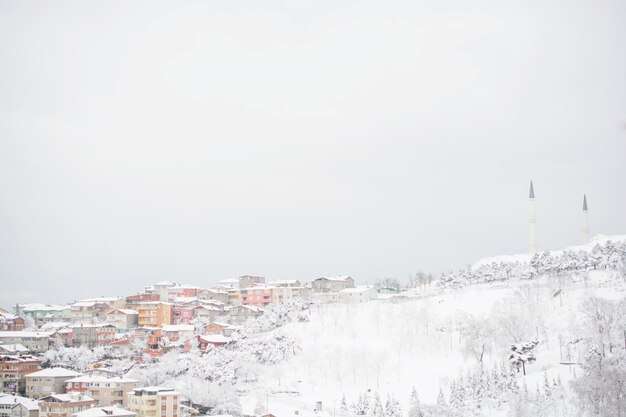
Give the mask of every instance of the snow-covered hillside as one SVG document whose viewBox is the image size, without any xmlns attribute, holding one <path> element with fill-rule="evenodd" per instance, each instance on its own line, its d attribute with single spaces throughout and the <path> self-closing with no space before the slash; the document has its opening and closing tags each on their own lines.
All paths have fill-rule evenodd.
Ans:
<svg viewBox="0 0 626 417">
<path fill-rule="evenodd" d="M 507 362 L 510 344 L 537 338 L 536 362 L 528 367 L 528 376 L 517 375 L 519 386 L 525 384 L 533 394 L 545 377 L 567 384 L 582 371 L 579 366 L 561 364 L 565 362 L 580 362 L 586 351 L 582 343 L 569 343 L 586 335 L 580 310 L 581 302 L 593 295 L 610 299 L 623 299 L 626 295 L 623 282 L 607 282 L 607 273 L 599 270 L 585 283 L 572 284 L 554 296 L 558 283 L 547 279 L 508 285 L 485 285 L 446 291 L 440 294 L 398 301 L 387 300 L 353 305 L 330 304 L 314 306 L 308 323 L 291 323 L 284 328 L 300 343 L 302 351 L 289 360 L 269 369 L 264 375 L 260 392 L 267 396 L 268 411 L 278 416 L 293 415 L 294 411 L 309 409 L 319 400 L 332 415 L 346 414 L 340 410 L 344 396 L 348 404 L 355 402 L 362 393 L 379 394 L 383 400 L 389 395 L 396 397 L 405 411 L 409 409 L 409 400 L 412 387 L 416 388 L 423 402 L 435 404 L 440 389 L 448 396 L 452 381 L 482 366 L 490 370 Z M 485 343 L 482 363 L 478 361 L 474 350 L 478 342 L 479 351 Z M 282 391 L 298 392 L 298 394 L 278 394 Z"/>
<path fill-rule="evenodd" d="M 614 416 L 626 409 L 626 272 L 624 268 L 626 241 L 611 237 L 580 250 L 537 255 L 521 266 L 516 262 L 489 263 L 447 276 L 444 285 L 424 286 L 373 301 L 353 303 L 302 303 L 297 301 L 274 305 L 233 334 L 231 342 L 222 347 L 184 352 L 174 350 L 158 358 L 145 357 L 142 363 L 129 362 L 127 357 L 108 359 L 111 370 L 139 380 L 142 385 L 170 385 L 189 399 L 195 407 L 205 408 L 212 414 L 227 413 L 236 416 L 257 416 L 269 413 L 277 417 L 305 416 L 380 417 L 459 416 Z M 81 371 L 89 363 L 107 357 L 110 353 L 63 347 L 45 354 L 51 365 L 68 366 Z"/>
<path fill-rule="evenodd" d="M 558 256 L 568 251 L 579 252 L 584 252 L 591 253 L 597 245 L 604 245 L 608 242 L 626 242 L 626 235 L 595 235 L 588 243 L 580 245 L 569 246 L 561 250 L 547 251 L 553 256 Z M 525 254 L 503 255 L 483 258 L 475 262 L 471 266 L 471 268 L 477 268 L 485 265 L 504 262 L 509 263 L 519 262 L 522 263 L 528 263 L 532 256 L 526 252 Z"/>
</svg>

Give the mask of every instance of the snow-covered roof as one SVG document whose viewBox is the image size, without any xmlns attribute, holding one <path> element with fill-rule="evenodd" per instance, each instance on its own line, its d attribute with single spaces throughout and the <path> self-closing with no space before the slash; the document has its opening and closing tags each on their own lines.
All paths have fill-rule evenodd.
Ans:
<svg viewBox="0 0 626 417">
<path fill-rule="evenodd" d="M 113 309 L 106 313 L 109 314 L 115 314 L 115 312 L 119 312 L 123 314 L 129 315 L 133 315 L 138 314 L 138 311 L 131 309 Z"/>
<path fill-rule="evenodd" d="M 221 301 L 217 300 L 210 300 L 212 299 L 206 300 L 201 300 L 203 299 L 199 300 L 201 304 L 209 304 L 223 306 L 225 305 L 225 303 Z"/>
<path fill-rule="evenodd" d="M 218 333 L 216 334 L 200 335 L 199 338 L 204 341 L 208 343 L 226 343 L 230 342 L 231 339 L 221 334 Z"/>
<path fill-rule="evenodd" d="M 280 280 L 274 280 L 267 283 L 270 285 L 274 285 L 278 286 L 283 285 L 293 285 L 298 284 L 301 282 L 299 280 L 291 279 L 284 279 Z"/>
<path fill-rule="evenodd" d="M 67 327 L 72 324 L 71 323 L 65 322 L 50 322 L 43 324 L 40 328 L 40 330 L 52 330 L 50 331 L 58 330 L 65 327 Z"/>
<path fill-rule="evenodd" d="M 0 311 L 0 318 L 9 319 L 7 320 L 12 320 L 19 316 L 17 316 L 8 312 L 4 311 Z"/>
<path fill-rule="evenodd" d="M 77 417 L 105 417 L 110 416 L 114 417 L 119 416 L 133 416 L 137 414 L 118 406 L 109 406 L 107 407 L 93 407 L 71 415 Z"/>
<path fill-rule="evenodd" d="M 93 382 L 104 382 L 121 383 L 125 383 L 138 382 L 137 380 L 129 378 L 119 377 L 113 377 L 109 378 L 105 376 L 101 375 L 83 375 L 68 380 L 65 382 L 74 382 L 78 383 Z"/>
<path fill-rule="evenodd" d="M 354 288 L 346 288 L 339 291 L 341 293 L 363 293 L 369 291 L 376 291 L 372 288 L 366 287 L 356 287 Z"/>
<path fill-rule="evenodd" d="M 78 300 L 78 302 L 91 302 L 108 303 L 115 302 L 121 300 L 121 297 L 97 297 L 95 298 L 89 298 Z"/>
<path fill-rule="evenodd" d="M 155 284 L 153 285 L 156 286 L 174 286 L 175 284 L 169 281 L 162 281 Z"/>
<path fill-rule="evenodd" d="M 39 401 L 46 402 L 50 402 L 46 400 L 51 398 L 56 400 L 59 402 L 76 402 L 89 401 L 93 401 L 94 399 L 88 395 L 82 393 L 76 392 L 71 392 L 64 394 L 53 394 L 40 398 Z"/>
<path fill-rule="evenodd" d="M 186 284 L 177 284 L 171 289 L 178 289 L 176 288 L 187 289 L 202 289 L 202 287 L 194 286 L 196 285 Z"/>
<path fill-rule="evenodd" d="M 24 406 L 27 410 L 31 411 L 38 410 L 39 408 L 37 401 L 24 397 L 14 395 L 4 394 L 0 394 L 0 406 L 10 406 L 20 404 Z"/>
<path fill-rule="evenodd" d="M 61 311 L 71 308 L 65 304 L 64 306 L 58 305 L 45 304 L 37 303 L 32 303 L 28 304 L 23 304 L 19 306 L 22 311 Z"/>
<path fill-rule="evenodd" d="M 351 279 L 351 277 L 349 276 L 325 276 L 317 279 L 324 279 L 330 281 L 344 282 L 349 279 Z"/>
<path fill-rule="evenodd" d="M 31 350 L 21 344 L 0 344 L 0 351 L 3 351 L 11 353 L 26 353 L 30 351 Z"/>
<path fill-rule="evenodd" d="M 204 305 L 200 305 L 193 308 L 196 309 L 203 309 L 211 311 L 221 311 L 221 309 L 217 308 L 218 307 Z"/>
<path fill-rule="evenodd" d="M 181 394 L 177 392 L 170 388 L 161 387 L 155 386 L 150 386 L 148 387 L 142 387 L 133 389 L 134 392 L 154 392 L 159 394 L 160 395 L 179 395 Z"/>
<path fill-rule="evenodd" d="M 235 278 L 233 279 L 227 279 L 216 281 L 220 284 L 238 284 L 239 282 L 239 280 Z"/>
<path fill-rule="evenodd" d="M 256 306 L 250 305 L 237 305 L 239 306 L 234 306 L 229 308 L 228 310 L 234 310 L 242 308 L 245 308 L 251 310 L 255 312 L 264 312 L 264 309 L 261 308 Z"/>
<path fill-rule="evenodd" d="M 241 327 L 234 325 L 228 323 L 215 321 L 209 324 L 213 324 L 224 327 L 225 328 L 235 329 L 239 329 Z"/>
<path fill-rule="evenodd" d="M 161 304 L 168 305 L 173 305 L 173 303 L 161 301 L 144 301 L 137 303 L 141 306 L 148 305 L 157 305 Z"/>
<path fill-rule="evenodd" d="M 49 337 L 55 333 L 51 331 L 0 331 L 0 339 L 3 338 L 45 338 Z"/>
<path fill-rule="evenodd" d="M 176 304 L 186 304 L 195 302 L 199 301 L 197 297 L 175 297 L 172 301 Z"/>
<path fill-rule="evenodd" d="M 48 368 L 32 373 L 25 375 L 28 377 L 74 377 L 82 375 L 81 373 L 68 369 L 60 367 L 53 368 Z"/>
<path fill-rule="evenodd" d="M 194 332 L 195 328 L 193 325 L 179 324 L 177 325 L 166 325 L 162 326 L 162 330 L 166 332 L 190 331 Z"/>
<path fill-rule="evenodd" d="M 218 294 L 227 294 L 227 292 L 222 290 L 218 288 L 211 288 L 209 289 L 204 289 L 203 292 L 208 292 Z"/>
<path fill-rule="evenodd" d="M 93 307 L 96 303 L 97 302 L 91 301 L 80 301 L 71 305 L 71 307 Z"/>
<path fill-rule="evenodd" d="M 89 324 L 91 323 L 78 323 L 80 324 L 76 324 L 69 326 L 71 329 L 82 328 L 96 328 L 111 327 L 115 327 L 111 324 L 103 323 Z"/>
</svg>

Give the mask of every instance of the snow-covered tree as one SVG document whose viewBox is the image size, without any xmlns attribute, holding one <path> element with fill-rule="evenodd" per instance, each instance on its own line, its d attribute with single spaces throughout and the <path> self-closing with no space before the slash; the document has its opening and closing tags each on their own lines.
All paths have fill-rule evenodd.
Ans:
<svg viewBox="0 0 626 417">
<path fill-rule="evenodd" d="M 422 407 L 421 406 L 416 388 L 413 385 L 412 389 L 409 404 L 409 417 L 423 417 Z"/>
<path fill-rule="evenodd" d="M 402 411 L 399 403 L 393 395 L 388 395 L 387 400 L 385 405 L 384 416 L 387 417 L 402 417 Z"/>
<path fill-rule="evenodd" d="M 537 345 L 539 341 L 534 340 L 522 343 L 518 343 L 511 346 L 509 355 L 508 360 L 511 365 L 515 366 L 518 372 L 521 366 L 524 375 L 526 375 L 526 365 L 532 364 L 536 359 L 536 358 L 533 352 L 534 349 Z"/>
</svg>

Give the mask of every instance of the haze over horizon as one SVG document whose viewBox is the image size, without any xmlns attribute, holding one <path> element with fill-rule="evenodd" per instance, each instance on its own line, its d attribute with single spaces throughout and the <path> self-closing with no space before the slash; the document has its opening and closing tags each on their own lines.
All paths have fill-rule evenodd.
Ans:
<svg viewBox="0 0 626 417">
<path fill-rule="evenodd" d="M 164 280 L 208 286 L 219 280 L 249 274 L 308 281 L 323 275 L 350 274 L 359 284 L 390 276 L 405 282 L 411 272 L 459 269 L 483 257 L 528 251 L 527 203 L 529 180 L 534 180 L 537 209 L 538 251 L 582 244 L 581 207 L 586 192 L 592 234 L 626 234 L 626 4 L 620 1 L 576 2 L 436 2 L 432 1 L 348 2 L 317 1 L 221 2 L 136 2 L 0 1 L 0 106 L 0 307 L 9 308 L 17 302 L 66 302 L 85 297 L 134 294 L 148 284 Z"/>
</svg>

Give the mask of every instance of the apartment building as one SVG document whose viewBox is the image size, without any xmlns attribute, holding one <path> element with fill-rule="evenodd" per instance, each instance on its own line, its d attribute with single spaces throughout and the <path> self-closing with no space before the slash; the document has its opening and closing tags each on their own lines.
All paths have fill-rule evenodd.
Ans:
<svg viewBox="0 0 626 417">
<path fill-rule="evenodd" d="M 240 306 L 235 306 L 228 309 L 225 314 L 224 317 L 228 319 L 230 323 L 237 324 L 241 324 L 245 323 L 248 319 L 255 318 L 263 315 L 264 311 L 263 309 L 257 306 L 251 305 L 238 305 Z"/>
<path fill-rule="evenodd" d="M 259 284 L 265 284 L 266 280 L 265 281 L 265 277 L 255 276 L 245 275 L 239 277 L 239 289 L 246 288 Z"/>
<path fill-rule="evenodd" d="M 346 288 L 354 288 L 354 279 L 349 276 L 338 276 L 336 277 L 323 277 L 316 279 L 312 281 L 312 288 L 315 293 L 338 292 Z"/>
<path fill-rule="evenodd" d="M 106 323 L 112 325 L 116 328 L 117 332 L 124 332 L 138 326 L 138 311 L 133 309 L 121 309 L 117 308 L 111 310 L 106 313 Z"/>
<path fill-rule="evenodd" d="M 130 309 L 136 310 L 139 304 L 146 302 L 156 302 L 160 299 L 158 294 L 150 293 L 145 293 L 143 294 L 139 294 L 126 297 L 126 304 L 125 308 Z"/>
<path fill-rule="evenodd" d="M 75 323 L 97 323 L 104 320 L 106 312 L 110 310 L 109 304 L 105 302 L 85 301 L 81 301 L 71 305 L 71 320 Z"/>
<path fill-rule="evenodd" d="M 26 396 L 32 398 L 36 399 L 55 393 L 65 393 L 65 382 L 69 379 L 77 377 L 83 374 L 78 372 L 60 367 L 48 368 L 32 373 L 26 375 Z"/>
<path fill-rule="evenodd" d="M 64 305 L 57 305 L 33 303 L 31 304 L 19 304 L 16 308 L 16 314 L 22 317 L 30 317 L 34 320 L 37 327 L 49 322 L 64 321 L 71 321 L 71 310 L 70 306 Z"/>
<path fill-rule="evenodd" d="M 215 300 L 220 302 L 224 304 L 228 303 L 228 294 L 226 291 L 219 289 L 206 289 L 199 292 L 197 296 L 199 300 Z"/>
<path fill-rule="evenodd" d="M 138 313 L 138 322 L 139 326 L 158 327 L 171 324 L 172 320 L 172 304 L 165 302 L 145 302 L 138 305 L 137 309 Z"/>
<path fill-rule="evenodd" d="M 177 298 L 193 298 L 197 297 L 200 292 L 203 291 L 203 288 L 192 285 L 186 284 L 175 284 L 167 288 L 168 300 L 166 301 L 171 301 Z"/>
<path fill-rule="evenodd" d="M 99 346 L 104 346 L 112 343 L 115 339 L 115 333 L 116 329 L 113 325 L 107 324 L 80 324 L 71 326 L 73 336 L 72 340 L 73 346 L 84 346 L 90 348 L 90 349 Z"/>
<path fill-rule="evenodd" d="M 78 412 L 88 409 L 94 405 L 95 401 L 90 397 L 82 393 L 72 392 L 74 393 L 57 394 L 53 394 L 40 398 L 38 402 L 39 408 L 39 417 L 69 417 Z"/>
<path fill-rule="evenodd" d="M 223 313 L 224 309 L 211 305 L 201 305 L 194 308 L 194 317 L 208 321 L 214 321 Z"/>
<path fill-rule="evenodd" d="M 180 394 L 172 389 L 160 387 L 144 387 L 135 389 L 128 393 L 128 409 L 137 414 L 138 417 L 179 417 L 179 398 Z"/>
<path fill-rule="evenodd" d="M 195 328 L 194 325 L 182 324 L 177 325 L 167 325 L 162 327 L 162 337 L 164 337 L 171 342 L 176 342 L 187 339 L 193 336 L 195 332 Z"/>
<path fill-rule="evenodd" d="M 247 305 L 260 306 L 262 307 L 272 303 L 274 294 L 274 287 L 264 286 L 258 286 L 254 287 L 249 287 L 240 289 L 241 305 Z"/>
<path fill-rule="evenodd" d="M 50 331 L 0 331 L 0 344 L 20 344 L 26 347 L 32 352 L 43 352 L 49 349 L 53 345 L 55 338 L 62 342 L 62 338 L 58 333 Z"/>
<path fill-rule="evenodd" d="M 0 331 L 20 331 L 24 330 L 25 323 L 24 319 L 18 316 L 5 312 L 0 312 Z"/>
<path fill-rule="evenodd" d="M 186 306 L 174 305 L 172 308 L 172 325 L 184 324 L 188 324 L 194 317 L 194 306 Z"/>
<path fill-rule="evenodd" d="M 39 413 L 39 407 L 36 401 L 22 396 L 0 394 L 0 417 L 38 417 Z"/>
<path fill-rule="evenodd" d="M 107 406 L 120 405 L 127 408 L 127 394 L 133 390 L 137 385 L 137 380 L 129 378 L 115 377 L 109 377 L 101 375 L 85 375 L 66 380 L 64 389 L 68 392 L 73 392 L 84 393 L 93 398 L 98 406 Z"/>
<path fill-rule="evenodd" d="M 41 369 L 41 359 L 32 355 L 0 355 L 0 392 L 17 393 L 24 394 L 26 387 L 26 375 L 37 371 Z"/>
</svg>

